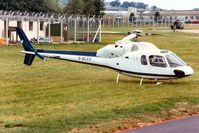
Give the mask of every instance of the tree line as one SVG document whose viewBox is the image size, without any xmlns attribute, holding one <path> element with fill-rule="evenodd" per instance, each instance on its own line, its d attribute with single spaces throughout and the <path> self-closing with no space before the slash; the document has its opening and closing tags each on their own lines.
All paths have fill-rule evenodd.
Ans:
<svg viewBox="0 0 199 133">
<path fill-rule="evenodd" d="M 114 7 L 118 7 L 127 8 L 130 6 L 131 7 L 139 8 L 146 9 L 148 8 L 148 5 L 143 3 L 144 2 L 135 2 L 131 1 L 133 2 L 125 1 L 122 3 L 121 4 L 120 0 L 114 0 L 110 2 L 110 5 Z"/>
<path fill-rule="evenodd" d="M 103 11 L 105 7 L 105 5 L 104 0 L 69 0 L 69 2 L 66 7 L 65 6 L 64 12 L 70 14 L 84 15 L 88 16 L 89 15 L 95 15 L 97 16 L 102 15 L 101 11 Z"/>
<path fill-rule="evenodd" d="M 69 3 L 64 7 L 60 5 L 59 6 L 58 0 L 0 0 L 0 10 L 11 11 L 28 11 L 35 12 L 54 13 L 63 13 L 79 15 L 96 15 L 98 16 L 102 13 L 99 11 L 103 11 L 104 9 L 105 3 L 104 5 L 104 0 L 69 0 Z"/>
<path fill-rule="evenodd" d="M 0 0 L 0 10 L 13 11 L 24 11 L 41 12 L 59 12 L 60 10 L 59 5 L 56 0 Z"/>
</svg>

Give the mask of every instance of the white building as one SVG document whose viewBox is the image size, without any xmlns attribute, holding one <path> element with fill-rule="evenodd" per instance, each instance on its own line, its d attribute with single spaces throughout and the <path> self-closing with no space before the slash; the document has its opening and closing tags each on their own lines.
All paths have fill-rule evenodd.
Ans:
<svg viewBox="0 0 199 133">
<path fill-rule="evenodd" d="M 14 12 L 0 11 L 0 39 L 4 40 L 5 38 L 7 46 L 10 42 L 16 42 L 20 40 L 17 35 L 15 27 L 20 27 L 23 29 L 29 40 L 34 38 L 38 40 L 39 37 L 44 37 L 53 39 L 54 42 L 59 42 L 63 43 L 65 41 L 75 41 L 73 42 L 80 41 L 88 41 L 99 36 L 96 35 L 101 34 L 98 29 L 100 28 L 101 24 L 100 25 L 101 19 L 99 18 L 91 17 L 87 18 L 84 16 L 77 17 L 67 16 L 63 14 L 48 14 L 28 12 Z M 84 28 L 88 26 L 90 27 L 88 28 Z M 84 21 L 83 24 L 80 22 Z M 84 29 L 84 31 L 80 30 Z"/>
<path fill-rule="evenodd" d="M 173 18 L 181 19 L 194 20 L 199 20 L 199 11 L 197 10 L 165 10 L 163 11 L 159 11 L 160 15 L 160 16 L 164 17 Z M 146 11 L 142 13 L 143 17 L 153 17 L 156 11 Z"/>
<path fill-rule="evenodd" d="M 20 39 L 16 39 L 16 32 L 14 31 L 14 27 L 21 27 L 24 31 L 26 34 L 28 38 L 28 39 L 37 38 L 40 36 L 46 36 L 46 32 L 47 22 L 44 22 L 40 21 L 42 22 L 32 21 L 23 21 L 25 20 L 19 21 L 15 20 L 7 21 L 7 24 L 5 20 L 0 20 L 0 38 L 6 38 L 6 26 L 8 23 L 8 33 L 9 41 L 14 42 Z"/>
</svg>

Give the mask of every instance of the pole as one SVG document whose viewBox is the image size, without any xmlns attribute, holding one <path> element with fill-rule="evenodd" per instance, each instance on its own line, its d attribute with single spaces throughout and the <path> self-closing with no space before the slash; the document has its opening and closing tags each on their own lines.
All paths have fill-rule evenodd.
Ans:
<svg viewBox="0 0 199 133">
<path fill-rule="evenodd" d="M 8 27 L 9 27 L 8 16 L 6 19 L 6 46 L 9 46 L 9 42 L 8 31 L 9 30 Z"/>
<path fill-rule="evenodd" d="M 122 24 L 123 22 L 123 29 L 124 27 L 124 17 L 122 17 L 122 22 L 123 20 Z"/>
<path fill-rule="evenodd" d="M 48 32 L 48 39 L 49 37 L 48 43 L 52 43 L 50 42 L 51 38 L 51 23 L 49 18 L 48 20 L 48 25 L 49 23 Z"/>
<path fill-rule="evenodd" d="M 90 40 L 90 36 L 89 38 L 90 34 L 90 18 L 88 16 L 87 27 L 87 42 L 91 42 L 88 40 Z"/>
<path fill-rule="evenodd" d="M 108 15 L 108 29 L 109 27 L 109 21 L 110 17 Z"/>
<path fill-rule="evenodd" d="M 132 26 L 133 28 L 134 19 L 133 21 L 134 17 L 130 18 L 133 20 L 131 20 L 132 22 Z"/>
<path fill-rule="evenodd" d="M 118 23 L 118 27 L 119 29 L 119 24 L 120 18 L 118 17 L 117 19 Z"/>
<path fill-rule="evenodd" d="M 40 20 L 38 18 L 37 23 L 37 42 L 39 45 L 39 37 L 40 25 Z"/>
<path fill-rule="evenodd" d="M 99 32 L 99 42 L 101 43 L 102 40 L 101 39 L 102 28 L 101 24 L 102 26 L 101 22 L 102 24 L 102 19 L 100 19 L 99 22 L 100 29 Z"/>
<path fill-rule="evenodd" d="M 74 23 L 75 21 L 74 34 L 74 42 L 78 41 L 77 40 L 77 20 L 75 19 Z"/>
<path fill-rule="evenodd" d="M 115 18 L 113 16 L 113 29 L 115 26 Z"/>
<path fill-rule="evenodd" d="M 61 43 L 63 43 L 63 20 L 61 18 Z"/>
</svg>

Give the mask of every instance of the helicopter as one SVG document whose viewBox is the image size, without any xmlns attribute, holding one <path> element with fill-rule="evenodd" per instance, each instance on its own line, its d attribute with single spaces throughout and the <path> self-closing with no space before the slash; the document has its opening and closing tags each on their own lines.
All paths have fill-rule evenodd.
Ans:
<svg viewBox="0 0 199 133">
<path fill-rule="evenodd" d="M 140 78 L 140 85 L 142 85 L 144 79 L 161 80 L 166 80 L 182 78 L 186 77 L 191 76 L 194 72 L 191 66 L 190 66 L 173 52 L 166 50 L 162 50 L 157 47 L 153 44 L 149 42 L 134 42 L 130 39 L 136 38 L 138 34 L 131 34 L 118 41 L 114 44 L 110 44 L 100 49 L 96 52 L 69 51 L 61 51 L 53 50 L 37 49 L 32 46 L 24 32 L 20 27 L 16 27 L 16 31 L 20 38 L 22 44 L 25 50 L 20 52 L 25 53 L 24 64 L 28 66 L 31 66 L 34 60 L 35 56 L 43 60 L 47 58 L 69 61 L 86 64 L 109 68 L 118 72 L 116 80 L 118 84 L 120 74 L 126 75 L 131 77 Z"/>
</svg>

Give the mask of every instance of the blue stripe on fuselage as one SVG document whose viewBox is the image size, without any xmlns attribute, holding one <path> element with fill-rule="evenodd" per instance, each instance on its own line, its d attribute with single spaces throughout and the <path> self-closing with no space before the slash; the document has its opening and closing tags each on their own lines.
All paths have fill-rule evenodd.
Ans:
<svg viewBox="0 0 199 133">
<path fill-rule="evenodd" d="M 43 53 L 56 54 L 61 54 L 72 55 L 85 56 L 96 56 L 96 52 L 89 52 L 75 51 L 65 51 L 51 50 L 44 50 L 40 52 Z"/>
</svg>

